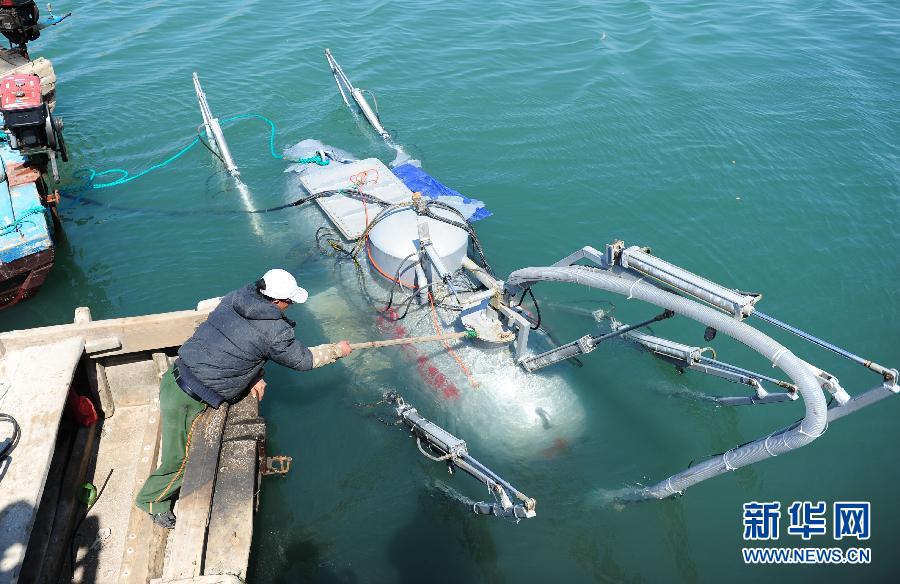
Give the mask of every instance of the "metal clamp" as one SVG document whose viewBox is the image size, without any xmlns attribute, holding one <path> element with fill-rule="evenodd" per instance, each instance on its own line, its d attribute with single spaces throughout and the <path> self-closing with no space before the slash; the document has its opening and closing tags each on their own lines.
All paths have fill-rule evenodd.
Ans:
<svg viewBox="0 0 900 584">
<path fill-rule="evenodd" d="M 266 444 L 265 439 L 257 439 L 257 456 L 259 472 L 260 477 L 265 476 L 276 475 L 285 476 L 290 470 L 292 461 L 292 457 L 283 455 L 271 456 L 266 456 Z"/>
<path fill-rule="evenodd" d="M 891 369 L 887 371 L 889 375 L 884 376 L 885 380 L 883 384 L 885 388 L 894 393 L 900 393 L 900 386 L 897 382 L 898 378 L 898 371 L 895 369 Z"/>
<path fill-rule="evenodd" d="M 260 469 L 260 471 L 263 476 L 276 475 L 285 475 L 290 471 L 292 460 L 290 456 L 279 455 L 277 456 L 269 456 L 265 457 L 264 462 Z"/>
</svg>

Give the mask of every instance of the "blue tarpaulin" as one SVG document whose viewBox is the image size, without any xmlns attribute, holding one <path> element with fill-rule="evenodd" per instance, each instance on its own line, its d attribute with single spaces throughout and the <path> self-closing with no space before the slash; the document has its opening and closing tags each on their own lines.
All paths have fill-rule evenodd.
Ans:
<svg viewBox="0 0 900 584">
<path fill-rule="evenodd" d="M 493 215 L 490 211 L 486 209 L 483 202 L 478 200 L 469 198 L 443 184 L 415 165 L 407 163 L 393 168 L 392 172 L 412 191 L 419 191 L 425 196 L 437 200 L 449 197 L 458 197 L 460 201 L 448 200 L 446 201 L 467 215 L 466 209 L 472 212 L 468 219 L 473 222 Z"/>
</svg>

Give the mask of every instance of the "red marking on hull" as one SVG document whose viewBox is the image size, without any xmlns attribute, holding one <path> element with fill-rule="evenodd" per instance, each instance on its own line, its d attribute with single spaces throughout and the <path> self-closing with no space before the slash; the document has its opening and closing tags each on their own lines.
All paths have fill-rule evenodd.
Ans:
<svg viewBox="0 0 900 584">
<path fill-rule="evenodd" d="M 407 357 L 416 362 L 417 369 L 424 382 L 438 391 L 447 399 L 458 399 L 461 393 L 458 387 L 435 366 L 429 363 L 429 357 L 412 345 L 403 345 L 402 350 Z M 376 323 L 379 329 L 383 334 L 392 338 L 401 338 L 409 336 L 409 331 L 396 321 L 398 314 L 394 308 L 390 308 L 377 316 Z"/>
<path fill-rule="evenodd" d="M 551 446 L 541 451 L 541 455 L 545 458 L 553 458 L 569 450 L 569 444 L 564 438 L 557 437 Z"/>
</svg>

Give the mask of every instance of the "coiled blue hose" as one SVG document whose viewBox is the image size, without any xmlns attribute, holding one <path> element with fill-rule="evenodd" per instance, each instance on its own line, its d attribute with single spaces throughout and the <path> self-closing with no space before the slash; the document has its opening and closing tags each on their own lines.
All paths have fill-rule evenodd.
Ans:
<svg viewBox="0 0 900 584">
<path fill-rule="evenodd" d="M 166 167 L 180 158 L 202 141 L 199 134 L 193 141 L 169 158 L 145 169 L 137 174 L 131 176 L 128 170 L 117 168 L 97 172 L 95 169 L 88 168 L 80 170 L 76 175 L 86 173 L 85 184 L 85 189 L 98 189 L 109 188 L 122 185 L 142 177 L 151 172 Z M 260 114 L 248 113 L 235 115 L 221 120 L 225 123 L 249 119 L 258 119 L 267 123 L 270 127 L 269 144 L 269 151 L 272 157 L 278 160 L 289 160 L 275 151 L 275 139 L 277 131 L 275 123 L 269 118 Z M 305 164 L 313 163 L 324 166 L 329 164 L 329 160 L 317 155 L 290 161 Z M 94 183 L 94 178 L 116 173 L 120 175 L 116 180 L 103 183 Z"/>
</svg>

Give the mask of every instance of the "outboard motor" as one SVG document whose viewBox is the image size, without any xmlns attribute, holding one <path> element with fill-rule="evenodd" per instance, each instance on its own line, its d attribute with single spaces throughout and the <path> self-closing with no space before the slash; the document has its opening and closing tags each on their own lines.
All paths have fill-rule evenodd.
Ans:
<svg viewBox="0 0 900 584">
<path fill-rule="evenodd" d="M 33 74 L 12 74 L 0 79 L 0 111 L 3 117 L 3 129 L 7 135 L 11 148 L 29 154 L 44 153 L 50 158 L 54 179 L 58 180 L 58 171 L 56 163 L 56 156 L 58 152 L 64 161 L 69 160 L 62 134 L 63 123 L 61 119 L 54 118 L 42 95 L 40 76 Z"/>
<path fill-rule="evenodd" d="M 13 45 L 23 47 L 29 42 L 37 39 L 40 35 L 39 19 L 40 15 L 39 9 L 33 0 L 0 0 L 0 31 L 9 41 Z"/>
</svg>

